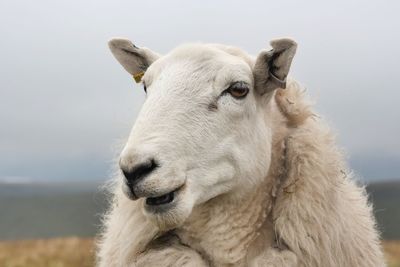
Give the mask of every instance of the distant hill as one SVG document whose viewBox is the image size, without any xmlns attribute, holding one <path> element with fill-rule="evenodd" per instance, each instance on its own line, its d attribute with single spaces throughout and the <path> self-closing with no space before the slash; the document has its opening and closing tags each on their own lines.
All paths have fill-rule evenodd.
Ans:
<svg viewBox="0 0 400 267">
<path fill-rule="evenodd" d="M 375 215 L 377 219 L 379 229 L 381 232 L 384 239 L 400 240 L 400 181 L 392 181 L 386 182 L 373 183 L 367 186 L 367 190 L 369 194 L 371 202 L 374 204 L 374 209 Z"/>
<path fill-rule="evenodd" d="M 6 184 L 0 184 L 0 239 L 17 239 L 40 238 L 77 235 L 78 236 L 93 236 L 97 232 L 100 225 L 100 218 L 107 205 L 105 195 L 99 188 L 100 184 L 90 183 L 69 183 L 67 184 L 18 184 L 14 185 Z"/>
<path fill-rule="evenodd" d="M 107 206 L 105 194 L 99 188 L 100 184 L 90 183 L 69 183 L 67 184 L 19 184 L 15 185 L 5 184 L 0 184 L 0 239 L 16 239 L 43 238 L 61 236 L 94 236 L 99 228 L 101 215 Z M 369 185 L 367 189 L 374 204 L 374 209 L 380 229 L 385 239 L 400 239 L 400 181 L 398 182 L 382 182 Z"/>
</svg>

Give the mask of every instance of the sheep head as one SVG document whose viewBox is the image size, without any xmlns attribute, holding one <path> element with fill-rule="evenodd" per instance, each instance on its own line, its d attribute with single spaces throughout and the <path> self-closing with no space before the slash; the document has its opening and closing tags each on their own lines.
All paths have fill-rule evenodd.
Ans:
<svg viewBox="0 0 400 267">
<path fill-rule="evenodd" d="M 271 134 L 270 103 L 275 89 L 284 87 L 291 62 L 296 50 L 296 43 L 289 39 L 271 41 L 272 51 L 262 51 L 256 60 L 240 50 L 232 47 L 217 45 L 198 44 L 184 45 L 163 56 L 144 48 L 139 48 L 126 39 L 112 39 L 109 43 L 110 49 L 116 58 L 128 72 L 143 83 L 147 96 L 120 157 L 121 178 L 126 196 L 133 200 L 142 201 L 144 213 L 162 229 L 174 228 L 185 222 L 195 208 L 210 200 L 223 194 L 237 198 L 246 197 L 265 177 L 269 169 L 271 154 Z"/>
</svg>

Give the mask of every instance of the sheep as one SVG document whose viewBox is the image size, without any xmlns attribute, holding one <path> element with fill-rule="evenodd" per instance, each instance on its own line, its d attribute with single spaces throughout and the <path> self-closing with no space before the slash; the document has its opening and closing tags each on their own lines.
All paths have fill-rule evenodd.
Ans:
<svg viewBox="0 0 400 267">
<path fill-rule="evenodd" d="M 272 50 L 264 50 L 255 58 L 235 47 L 212 44 L 190 44 L 181 46 L 162 56 L 146 48 L 136 46 L 128 40 L 116 37 L 108 43 L 112 53 L 121 64 L 137 81 L 142 83 L 147 94 L 145 101 L 120 157 L 118 174 L 111 189 L 113 195 L 110 208 L 104 219 L 104 228 L 98 243 L 97 260 L 98 266 L 338 266 L 385 266 L 374 218 L 364 188 L 358 185 L 350 172 L 329 128 L 314 111 L 299 83 L 287 77 L 297 46 L 296 41 L 286 38 L 271 41 Z"/>
</svg>

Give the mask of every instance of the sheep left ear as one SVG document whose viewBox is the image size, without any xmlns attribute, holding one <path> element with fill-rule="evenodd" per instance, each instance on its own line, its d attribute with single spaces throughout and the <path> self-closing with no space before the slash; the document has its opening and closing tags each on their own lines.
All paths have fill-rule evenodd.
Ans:
<svg viewBox="0 0 400 267">
<path fill-rule="evenodd" d="M 142 76 L 149 66 L 161 56 L 154 52 L 149 49 L 142 47 L 138 47 L 131 42 L 130 40 L 122 38 L 114 38 L 109 41 L 109 47 L 113 55 L 124 68 L 128 72 L 133 76 L 136 82 L 140 82 Z"/>
<path fill-rule="evenodd" d="M 286 88 L 286 80 L 291 64 L 293 58 L 296 52 L 297 47 L 297 43 L 293 40 L 286 38 L 282 39 L 277 39 L 269 42 L 273 49 L 269 51 L 262 51 L 257 58 L 256 61 L 253 72 L 254 73 L 255 87 L 256 91 L 262 95 L 273 91 L 278 88 Z"/>
</svg>

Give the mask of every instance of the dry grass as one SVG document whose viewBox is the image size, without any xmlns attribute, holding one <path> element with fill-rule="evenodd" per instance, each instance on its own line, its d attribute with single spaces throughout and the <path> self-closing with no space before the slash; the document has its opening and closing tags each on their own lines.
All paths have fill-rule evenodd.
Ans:
<svg viewBox="0 0 400 267">
<path fill-rule="evenodd" d="M 384 248 L 386 257 L 388 264 L 388 266 L 393 267 L 400 267 L 400 241 L 385 241 L 384 244 Z"/>
<path fill-rule="evenodd" d="M 60 238 L 44 240 L 10 241 L 0 242 L 0 266 L 3 267 L 83 267 L 94 266 L 94 252 L 93 239 L 72 238 Z M 400 241 L 386 241 L 384 244 L 385 252 L 389 266 L 390 267 L 400 267 Z"/>
<path fill-rule="evenodd" d="M 94 252 L 93 239 L 85 239 L 72 237 L 70 238 L 60 238 L 43 240 L 9 241 L 0 242 L 0 266 L 3 267 L 85 267 L 94 266 Z"/>
</svg>

